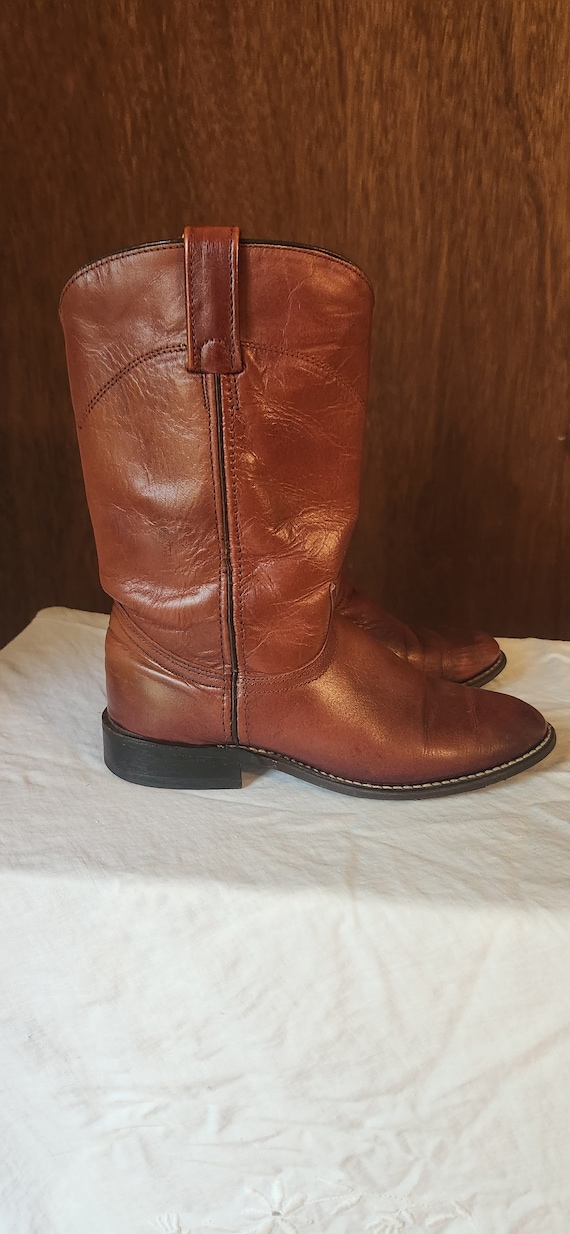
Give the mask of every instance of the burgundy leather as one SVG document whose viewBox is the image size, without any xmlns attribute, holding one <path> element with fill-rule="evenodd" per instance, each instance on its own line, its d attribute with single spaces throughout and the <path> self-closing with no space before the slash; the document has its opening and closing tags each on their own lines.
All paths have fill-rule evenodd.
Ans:
<svg viewBox="0 0 570 1234">
<path fill-rule="evenodd" d="M 199 250 L 201 318 L 227 341 L 227 309 L 207 302 L 236 295 L 235 271 L 222 242 L 209 246 L 205 229 L 189 229 L 185 242 L 150 245 L 106 258 L 78 272 L 63 291 L 61 311 L 87 494 L 96 537 L 103 586 L 115 600 L 107 641 L 108 713 L 122 727 L 146 737 L 192 743 L 239 743 L 282 754 L 348 780 L 387 784 L 432 783 L 517 760 L 546 737 L 545 721 L 532 707 L 503 695 L 478 693 L 425 675 L 333 610 L 335 586 L 356 516 L 373 296 L 364 274 L 342 259 L 314 250 L 249 242 L 240 244 L 237 285 L 242 370 L 219 372 L 225 351 L 214 353 L 215 372 L 188 371 L 188 352 L 202 355 L 208 327 L 196 332 L 197 348 L 187 333 L 187 294 L 194 295 L 187 253 Z"/>
<path fill-rule="evenodd" d="M 445 627 L 434 630 L 422 627 L 413 629 L 354 588 L 346 574 L 341 572 L 335 599 L 336 611 L 370 633 L 385 646 L 423 672 L 457 682 L 468 682 L 484 673 L 496 663 L 501 654 L 499 646 L 495 639 L 485 633 Z"/>
</svg>

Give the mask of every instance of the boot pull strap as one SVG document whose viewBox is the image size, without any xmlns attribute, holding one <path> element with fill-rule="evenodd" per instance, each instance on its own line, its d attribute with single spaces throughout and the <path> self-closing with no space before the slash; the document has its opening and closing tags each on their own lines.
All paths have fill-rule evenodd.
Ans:
<svg viewBox="0 0 570 1234">
<path fill-rule="evenodd" d="M 243 369 L 239 334 L 238 273 L 239 228 L 225 227 L 189 227 L 184 230 L 186 310 L 188 355 L 188 368 L 191 372 L 228 374 L 239 372 Z"/>
</svg>

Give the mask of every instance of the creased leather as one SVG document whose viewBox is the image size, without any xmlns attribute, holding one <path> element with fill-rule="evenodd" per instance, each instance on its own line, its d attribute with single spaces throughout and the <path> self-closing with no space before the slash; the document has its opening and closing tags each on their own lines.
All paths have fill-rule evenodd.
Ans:
<svg viewBox="0 0 570 1234">
<path fill-rule="evenodd" d="M 468 774 L 514 760 L 542 741 L 547 728 L 540 714 L 520 701 L 427 677 L 332 608 L 335 587 L 356 515 L 367 382 L 372 292 L 363 274 L 344 260 L 317 251 L 256 243 L 240 244 L 237 264 L 241 360 L 240 372 L 188 372 L 184 245 L 167 243 L 121 253 L 81 270 L 63 290 L 61 309 L 87 495 L 94 527 L 103 585 L 116 602 L 107 642 L 109 713 L 121 725 L 144 736 L 199 744 L 231 741 L 230 702 L 234 645 L 237 659 L 238 740 L 242 743 L 277 752 L 344 779 L 379 784 L 425 783 Z M 219 304 L 211 304 L 210 320 L 221 320 Z"/>
<path fill-rule="evenodd" d="M 540 741 L 546 729 L 540 714 L 517 699 L 455 684 L 422 674 L 350 621 L 335 614 L 336 654 L 321 677 L 307 684 L 247 695 L 248 741 L 254 747 L 275 750 L 349 780 L 388 785 L 431 782 L 471 774 L 517 757 Z"/>
<path fill-rule="evenodd" d="M 385 646 L 423 672 L 457 682 L 466 682 L 487 670 L 500 656 L 500 648 L 495 639 L 485 633 L 444 627 L 437 630 L 421 627 L 413 629 L 354 588 L 346 574 L 342 571 L 335 593 L 335 608 L 340 615 L 346 617 L 371 634 Z"/>
<path fill-rule="evenodd" d="M 231 741 L 231 727 L 229 707 L 229 673 L 222 671 L 210 676 L 170 656 L 163 647 L 153 646 L 152 642 L 124 622 L 115 607 L 112 613 L 106 638 L 105 659 L 108 708 L 116 722 L 142 736 L 199 744 Z"/>
</svg>

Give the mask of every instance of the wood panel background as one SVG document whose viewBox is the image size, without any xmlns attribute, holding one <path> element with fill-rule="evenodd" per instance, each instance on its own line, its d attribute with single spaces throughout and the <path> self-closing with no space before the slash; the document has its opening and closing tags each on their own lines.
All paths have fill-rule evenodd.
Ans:
<svg viewBox="0 0 570 1234">
<path fill-rule="evenodd" d="M 376 290 L 370 410 L 360 518 L 351 553 L 358 579 L 404 617 L 477 623 L 499 633 L 570 637 L 570 411 L 568 403 L 570 6 L 566 0 L 295 0 L 92 0 L 4 0 L 0 19 L 2 320 L 1 330 L 0 555 L 2 640 L 11 637 L 44 605 L 103 608 L 75 441 L 56 304 L 62 284 L 80 264 L 124 246 L 179 235 L 185 222 L 237 222 L 248 237 L 298 241 L 337 250 L 368 270 Z"/>
</svg>

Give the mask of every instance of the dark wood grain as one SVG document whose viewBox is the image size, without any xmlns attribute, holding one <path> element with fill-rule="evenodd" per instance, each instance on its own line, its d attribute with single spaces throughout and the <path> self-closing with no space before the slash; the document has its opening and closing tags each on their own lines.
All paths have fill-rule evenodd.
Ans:
<svg viewBox="0 0 570 1234">
<path fill-rule="evenodd" d="M 103 608 L 74 435 L 56 305 L 62 284 L 79 264 L 123 246 L 180 234 L 185 222 L 237 222 L 246 236 L 312 243 L 341 252 L 368 270 L 376 290 L 370 411 L 360 519 L 351 554 L 358 578 L 405 617 L 478 623 L 500 633 L 570 637 L 570 411 L 568 399 L 570 264 L 569 120 L 570 6 L 563 0 L 357 0 L 324 0 L 314 5 L 184 0 L 104 0 L 82 6 L 67 0 L 5 0 L 0 17 L 2 312 L 1 347 L 0 560 L 2 594 L 0 640 L 11 637 L 45 604 Z"/>
</svg>

